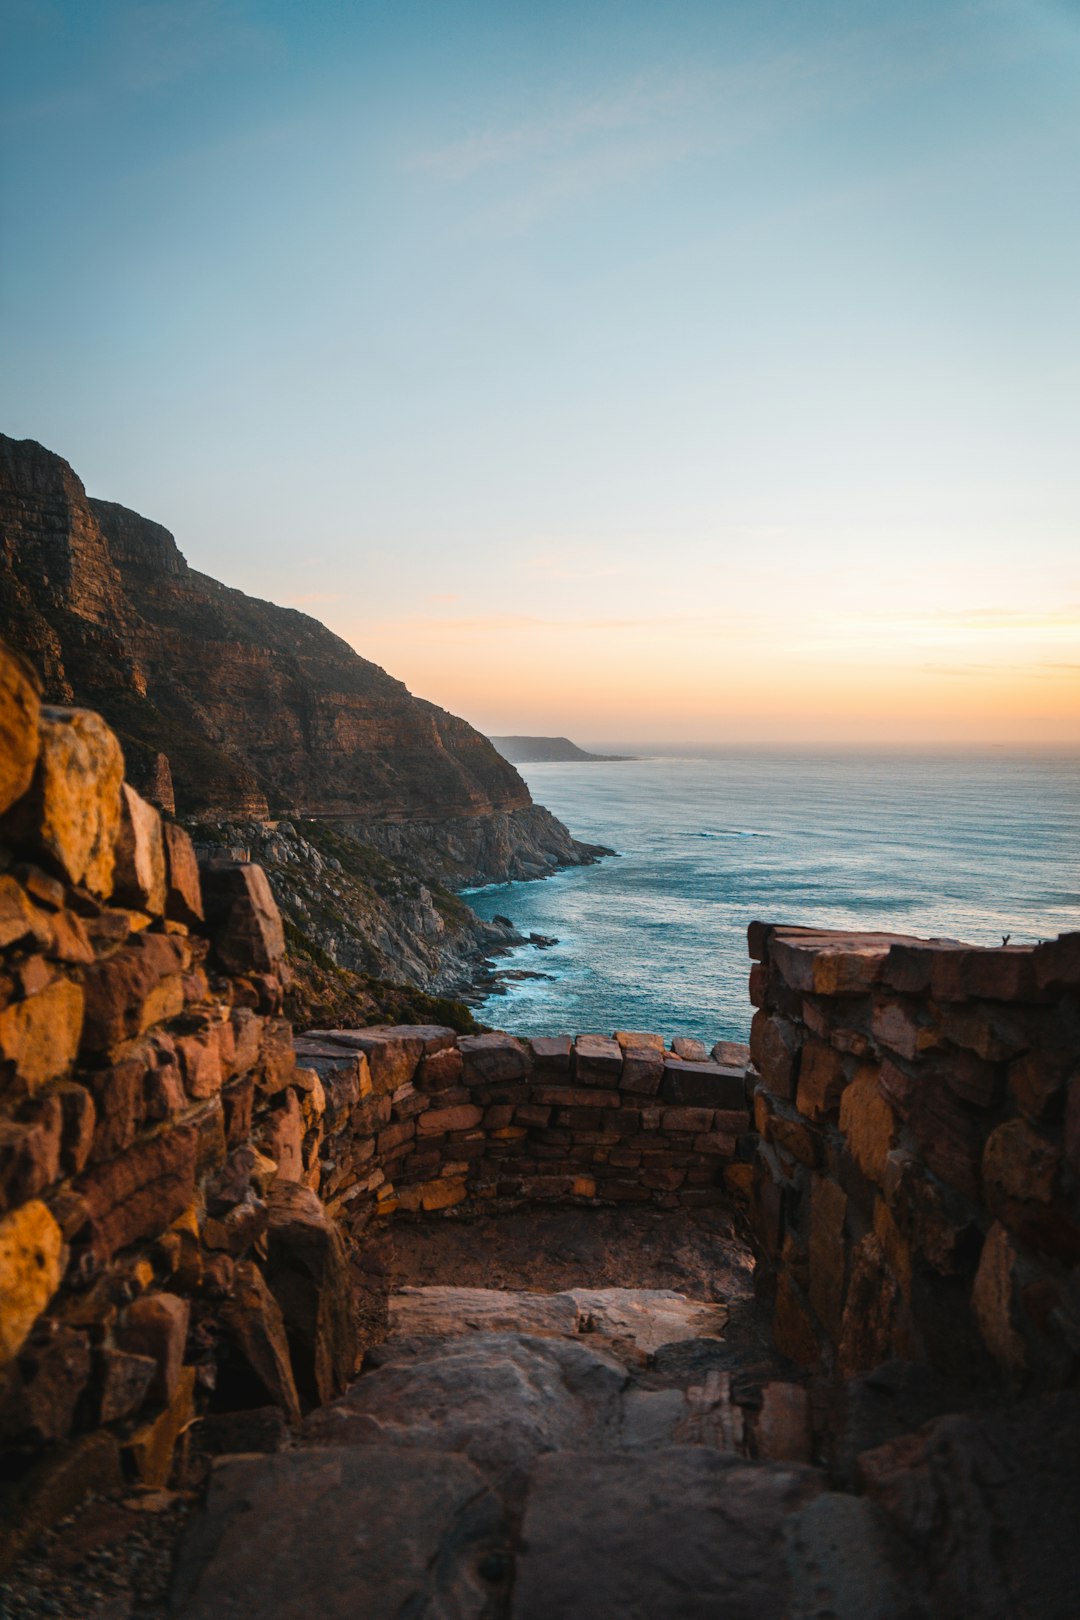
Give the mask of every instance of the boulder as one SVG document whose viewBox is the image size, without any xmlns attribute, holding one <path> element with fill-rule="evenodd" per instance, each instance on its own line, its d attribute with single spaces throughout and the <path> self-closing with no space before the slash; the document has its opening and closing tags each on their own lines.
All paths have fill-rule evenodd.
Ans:
<svg viewBox="0 0 1080 1620">
<path fill-rule="evenodd" d="M 231 1353 L 220 1370 L 216 1391 L 217 1400 L 228 1407 L 232 1396 L 237 1406 L 251 1406 L 250 1390 L 242 1386 L 253 1384 L 260 1395 L 282 1409 L 291 1423 L 299 1419 L 300 1405 L 292 1370 L 285 1323 L 280 1307 L 257 1266 L 252 1261 L 243 1261 L 236 1267 L 233 1291 L 222 1307 L 220 1314 Z"/>
</svg>

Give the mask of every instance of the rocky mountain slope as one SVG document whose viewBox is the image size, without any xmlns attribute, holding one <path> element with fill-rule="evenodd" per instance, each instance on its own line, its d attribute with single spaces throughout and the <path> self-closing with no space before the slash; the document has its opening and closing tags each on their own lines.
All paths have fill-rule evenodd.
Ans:
<svg viewBox="0 0 1080 1620">
<path fill-rule="evenodd" d="M 190 568 L 168 530 L 119 505 L 89 498 L 70 465 L 41 445 L 0 436 L 0 612 L 5 634 L 42 672 L 47 701 L 90 705 L 103 713 L 123 743 L 129 777 L 148 798 L 190 823 L 298 821 L 327 824 L 390 862 L 401 878 L 359 906 L 339 934 L 352 938 L 344 956 L 354 958 L 369 945 L 370 970 L 432 989 L 462 988 L 488 931 L 461 905 L 454 913 L 414 903 L 419 887 L 458 886 L 542 876 L 560 866 L 591 861 L 599 851 L 578 841 L 532 797 L 518 772 L 468 723 L 423 700 L 309 616 L 246 596 Z M 302 919 L 282 892 L 282 905 L 298 929 Z M 340 965 L 334 946 L 315 940 Z"/>
</svg>

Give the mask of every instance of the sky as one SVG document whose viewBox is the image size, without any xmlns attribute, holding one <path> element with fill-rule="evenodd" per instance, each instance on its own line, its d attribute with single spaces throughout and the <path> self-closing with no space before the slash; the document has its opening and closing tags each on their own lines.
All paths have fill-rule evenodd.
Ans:
<svg viewBox="0 0 1080 1620">
<path fill-rule="evenodd" d="M 755 0 L 528 0 L 293 0 L 8 0 L 0 110 L 0 429 L 61 452 L 95 495 L 120 501 L 169 526 L 192 565 L 244 590 L 309 612 L 421 694 L 494 733 L 568 734 L 583 742 L 1080 745 L 1080 0 Z"/>
</svg>

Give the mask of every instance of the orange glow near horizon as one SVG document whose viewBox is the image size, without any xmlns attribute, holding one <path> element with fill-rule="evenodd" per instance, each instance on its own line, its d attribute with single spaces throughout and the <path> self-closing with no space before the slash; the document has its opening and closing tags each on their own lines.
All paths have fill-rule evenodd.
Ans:
<svg viewBox="0 0 1080 1620">
<path fill-rule="evenodd" d="M 457 619 L 436 616 L 368 623 L 348 639 L 407 683 L 411 689 L 495 734 L 566 734 L 580 739 L 682 742 L 1080 746 L 1080 612 L 988 612 L 967 614 L 803 622 L 692 619 L 552 621 L 519 614 Z"/>
</svg>

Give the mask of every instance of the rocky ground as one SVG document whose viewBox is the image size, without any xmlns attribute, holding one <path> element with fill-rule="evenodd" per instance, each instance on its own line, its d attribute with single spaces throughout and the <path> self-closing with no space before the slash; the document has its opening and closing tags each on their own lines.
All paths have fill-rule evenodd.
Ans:
<svg viewBox="0 0 1080 1620">
<path fill-rule="evenodd" d="M 358 1308 L 369 1340 L 362 1373 L 341 1398 L 312 1412 L 292 1436 L 263 1413 L 242 1414 L 229 1431 L 193 1436 L 191 1485 L 210 1474 L 202 1491 L 118 1493 L 92 1501 L 34 1548 L 0 1589 L 4 1620 L 227 1620 L 256 1613 L 268 1620 L 402 1620 L 578 1620 L 956 1620 L 1065 1620 L 1075 1614 L 1078 1396 L 1068 1393 L 1001 1408 L 900 1362 L 839 1385 L 808 1384 L 772 1346 L 747 1250 L 725 1211 L 527 1209 L 395 1226 L 370 1238 L 356 1267 Z"/>
</svg>

